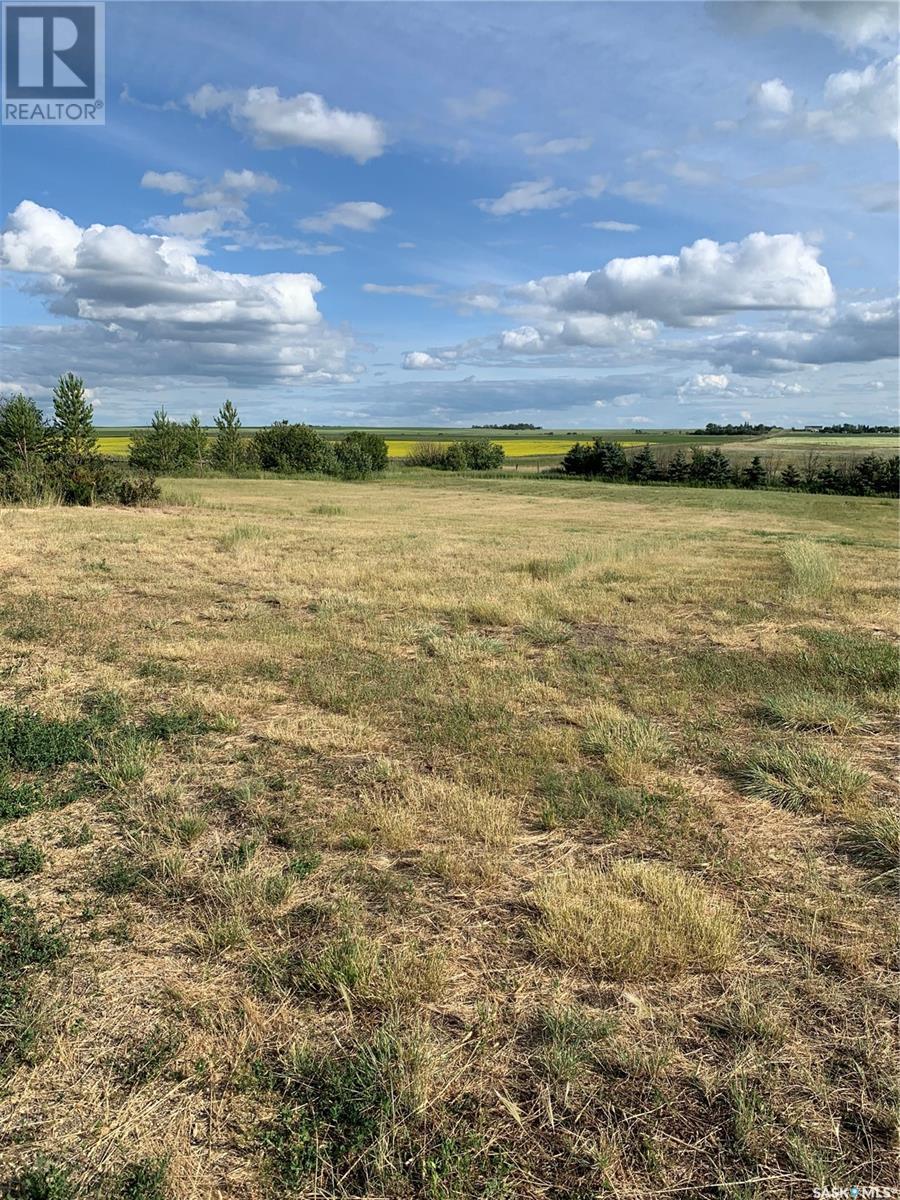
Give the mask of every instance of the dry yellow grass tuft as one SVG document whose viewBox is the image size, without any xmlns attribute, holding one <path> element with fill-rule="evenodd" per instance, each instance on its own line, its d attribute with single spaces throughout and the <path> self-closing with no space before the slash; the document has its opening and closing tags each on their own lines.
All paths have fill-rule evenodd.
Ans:
<svg viewBox="0 0 900 1200">
<path fill-rule="evenodd" d="M 530 937 L 541 952 L 566 965 L 586 967 L 602 976 L 617 979 L 669 976 L 688 971 L 718 971 L 725 967 L 736 951 L 740 927 L 734 910 L 703 885 L 674 868 L 658 863 L 619 860 L 606 869 L 568 870 L 538 884 L 531 898 L 541 917 L 530 929 Z"/>
</svg>

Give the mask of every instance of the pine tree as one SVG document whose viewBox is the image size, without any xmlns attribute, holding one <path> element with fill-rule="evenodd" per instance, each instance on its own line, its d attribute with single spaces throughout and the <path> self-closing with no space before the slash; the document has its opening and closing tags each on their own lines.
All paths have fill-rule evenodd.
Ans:
<svg viewBox="0 0 900 1200">
<path fill-rule="evenodd" d="M 781 471 L 781 483 L 783 487 L 792 489 L 799 487 L 801 480 L 799 473 L 793 464 L 789 464 Z"/>
<path fill-rule="evenodd" d="M 246 458 L 241 433 L 241 422 L 235 406 L 230 399 L 226 399 L 215 419 L 215 424 L 218 431 L 210 459 L 217 468 L 235 474 Z"/>
<path fill-rule="evenodd" d="M 674 483 L 678 483 L 686 481 L 689 475 L 689 465 L 683 451 L 678 449 L 668 465 L 667 478 Z"/>
<path fill-rule="evenodd" d="M 629 465 L 628 475 L 629 479 L 635 482 L 648 482 L 655 478 L 657 471 L 657 463 L 649 444 L 645 444 L 641 451 L 633 458 Z"/>
<path fill-rule="evenodd" d="M 27 473 L 34 469 L 47 443 L 48 430 L 43 415 L 31 399 L 20 393 L 0 400 L 0 469 L 21 469 Z"/>
<path fill-rule="evenodd" d="M 130 465 L 154 474 L 182 470 L 191 466 L 194 458 L 194 451 L 189 427 L 170 419 L 163 407 L 155 412 L 148 430 L 134 437 L 129 452 Z"/>
<path fill-rule="evenodd" d="M 199 418 L 195 413 L 187 426 L 187 439 L 189 440 L 196 467 L 202 476 L 205 464 L 207 441 L 207 435 L 200 422 Z"/>
<path fill-rule="evenodd" d="M 706 472 L 707 480 L 712 486 L 721 487 L 727 486 L 733 478 L 733 470 L 730 462 L 720 449 L 716 448 L 708 456 L 706 462 Z"/>
<path fill-rule="evenodd" d="M 754 456 L 744 475 L 745 485 L 751 488 L 756 488 L 762 486 L 766 481 L 767 474 L 766 469 L 759 456 Z"/>
<path fill-rule="evenodd" d="M 85 396 L 84 381 L 70 372 L 60 377 L 53 393 L 54 403 L 54 418 L 52 436 L 57 457 L 73 463 L 82 463 L 96 457 L 96 438 L 93 421 L 93 408 Z"/>
</svg>

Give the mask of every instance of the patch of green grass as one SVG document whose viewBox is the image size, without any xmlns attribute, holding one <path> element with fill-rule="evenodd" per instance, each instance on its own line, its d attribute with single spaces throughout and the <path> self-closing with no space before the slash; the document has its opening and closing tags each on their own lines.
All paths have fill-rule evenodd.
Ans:
<svg viewBox="0 0 900 1200">
<path fill-rule="evenodd" d="M 345 511 L 343 507 L 339 505 L 323 503 L 311 507 L 309 511 L 312 515 L 333 516 L 338 516 L 343 515 Z"/>
<path fill-rule="evenodd" d="M 82 705 L 82 710 L 92 721 L 96 725 L 103 729 L 111 729 L 123 721 L 125 716 L 125 708 L 123 700 L 118 693 L 108 690 L 97 690 L 86 693 Z"/>
<path fill-rule="evenodd" d="M 264 1076 L 281 1102 L 277 1115 L 262 1128 L 260 1138 L 274 1195 L 308 1194 L 312 1180 L 322 1194 L 419 1196 L 423 1200 L 483 1200 L 508 1195 L 505 1183 L 506 1165 L 496 1148 L 480 1137 L 469 1113 L 465 1120 L 454 1120 L 448 1112 L 429 1110 L 426 1084 L 431 1066 L 425 1037 L 415 1028 L 402 1031 L 393 1025 L 379 1029 L 371 1039 L 332 1055 L 301 1048 L 282 1056 Z"/>
<path fill-rule="evenodd" d="M 13 598 L 0 610 L 0 614 L 7 622 L 4 627 L 5 634 L 11 641 L 53 644 L 64 638 L 67 627 L 71 632 L 71 614 L 60 605 L 49 601 L 46 593 L 33 592 L 24 596 Z"/>
<path fill-rule="evenodd" d="M 0 710 L 0 765 L 34 771 L 46 770 L 75 762 L 87 761 L 93 754 L 91 739 L 96 730 L 96 724 L 88 719 L 56 720 L 25 711 L 3 706 Z"/>
<path fill-rule="evenodd" d="M 796 811 L 826 814 L 859 800 L 868 790 L 870 779 L 867 773 L 813 745 L 783 745 L 759 750 L 752 754 L 739 773 L 742 789 L 747 794 Z"/>
<path fill-rule="evenodd" d="M 285 869 L 288 874 L 298 881 L 306 878 L 318 867 L 321 861 L 321 854 L 309 849 L 291 859 Z"/>
<path fill-rule="evenodd" d="M 198 736 L 212 732 L 226 732 L 231 730 L 232 725 L 225 717 L 210 716 L 197 707 L 189 707 L 182 710 L 173 709 L 167 712 L 151 712 L 145 718 L 143 726 L 146 735 L 155 739 L 165 741 L 181 736 Z"/>
<path fill-rule="evenodd" d="M 18 819 L 40 809 L 51 806 L 48 797 L 43 789 L 32 783 L 14 785 L 4 778 L 0 777 L 0 821 L 9 821 Z"/>
<path fill-rule="evenodd" d="M 103 894 L 111 897 L 132 892 L 143 882 L 144 873 L 132 857 L 116 856 L 104 864 L 94 877 L 94 886 Z"/>
<path fill-rule="evenodd" d="M 625 787 L 612 783 L 602 773 L 589 769 L 579 769 L 573 772 L 566 772 L 554 769 L 545 773 L 540 781 L 539 788 L 542 800 L 538 821 L 542 829 L 549 830 L 583 821 L 602 834 L 609 835 L 665 808 L 669 802 L 668 796 L 635 787 Z"/>
<path fill-rule="evenodd" d="M 78 1185 L 71 1169 L 40 1157 L 36 1162 L 22 1170 L 0 1186 L 4 1200 L 169 1200 L 172 1194 L 166 1184 L 166 1160 L 140 1160 L 128 1164 L 112 1177 L 101 1177 L 86 1185 Z"/>
<path fill-rule="evenodd" d="M 137 665 L 136 674 L 139 678 L 149 679 L 161 682 L 183 682 L 187 676 L 185 668 L 179 664 L 166 660 L 151 658 L 143 661 Z"/>
<path fill-rule="evenodd" d="M 245 868 L 251 863 L 259 848 L 260 842 L 258 838 L 252 837 L 246 837 L 233 845 L 224 848 L 218 853 L 217 864 L 223 868 L 235 870 Z"/>
<path fill-rule="evenodd" d="M 851 690 L 858 693 L 870 690 L 896 689 L 900 680 L 900 648 L 892 638 L 874 636 L 866 633 L 810 629 L 802 632 L 810 647 L 799 655 L 799 664 L 814 686 L 833 691 Z"/>
<path fill-rule="evenodd" d="M 68 948 L 66 940 L 59 932 L 42 928 L 33 909 L 22 899 L 10 899 L 0 894 L 0 1074 L 5 1073 L 26 1058 L 35 1040 L 37 1027 L 30 990 L 29 969 L 48 966 L 66 953 Z"/>
<path fill-rule="evenodd" d="M 67 951 L 66 939 L 56 932 L 47 932 L 39 927 L 35 913 L 23 899 L 10 899 L 0 894 L 0 976 L 7 980 L 20 978 L 28 967 L 45 965 L 57 959 Z"/>
<path fill-rule="evenodd" d="M 0 847 L 0 879 L 18 879 L 38 873 L 42 869 L 45 860 L 43 852 L 31 840 L 27 839 L 19 843 L 11 843 Z"/>
<path fill-rule="evenodd" d="M 11 1200 L 75 1200 L 78 1195 L 71 1172 L 66 1168 L 40 1158 L 37 1162 L 19 1172 L 4 1185 L 3 1195 Z"/>
<path fill-rule="evenodd" d="M 168 1165 L 166 1159 L 146 1159 L 126 1164 L 112 1183 L 111 1200 L 169 1200 L 172 1194 L 166 1182 Z"/>
<path fill-rule="evenodd" d="M 78 827 L 71 827 L 64 832 L 59 841 L 60 846 L 67 849 L 78 848 L 88 844 L 93 840 L 94 834 L 92 829 L 86 822 L 82 822 Z"/>
<path fill-rule="evenodd" d="M 799 689 L 781 692 L 764 697 L 760 706 L 761 713 L 768 722 L 790 730 L 843 734 L 863 731 L 870 727 L 870 721 L 865 712 L 852 700 L 846 697 L 808 689 Z"/>
</svg>

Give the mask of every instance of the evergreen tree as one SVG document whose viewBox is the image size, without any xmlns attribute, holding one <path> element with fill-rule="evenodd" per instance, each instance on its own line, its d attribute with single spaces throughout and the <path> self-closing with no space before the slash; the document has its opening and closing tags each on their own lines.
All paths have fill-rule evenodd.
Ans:
<svg viewBox="0 0 900 1200">
<path fill-rule="evenodd" d="M 727 486 L 733 479 L 733 469 L 729 460 L 717 447 L 708 455 L 706 465 L 707 481 L 711 486 L 722 487 Z"/>
<path fill-rule="evenodd" d="M 689 476 L 689 465 L 684 453 L 681 449 L 678 449 L 668 465 L 667 474 L 667 478 L 674 483 L 680 483 L 686 481 Z"/>
<path fill-rule="evenodd" d="M 766 482 L 767 472 L 759 456 L 754 456 L 744 475 L 744 482 L 747 487 L 756 488 L 763 486 Z"/>
<path fill-rule="evenodd" d="M 54 418 L 52 434 L 56 457 L 72 463 L 84 463 L 96 457 L 96 438 L 93 421 L 93 408 L 85 396 L 84 381 L 70 372 L 60 377 L 53 393 L 54 403 Z"/>
<path fill-rule="evenodd" d="M 236 408 L 230 399 L 226 399 L 215 419 L 217 434 L 210 459 L 217 469 L 234 473 L 245 463 L 246 456 L 240 432 L 241 424 Z"/>
<path fill-rule="evenodd" d="M 129 453 L 129 461 L 132 466 L 154 474 L 172 472 L 190 467 L 194 459 L 192 440 L 189 427 L 170 419 L 163 407 L 154 413 L 150 428 L 133 439 Z"/>
<path fill-rule="evenodd" d="M 0 470 L 22 470 L 27 473 L 35 469 L 46 446 L 48 430 L 44 417 L 31 399 L 20 393 L 0 399 Z"/>
<path fill-rule="evenodd" d="M 792 489 L 800 487 L 801 479 L 799 473 L 793 464 L 789 464 L 781 471 L 781 483 L 783 487 Z"/>
<path fill-rule="evenodd" d="M 198 416 L 194 414 L 187 426 L 187 440 L 190 444 L 193 461 L 201 475 L 203 476 L 206 459 L 207 435 L 201 424 Z"/>
<path fill-rule="evenodd" d="M 645 444 L 641 451 L 631 460 L 628 470 L 628 478 L 635 482 L 649 482 L 657 476 L 657 463 L 649 444 Z"/>
</svg>

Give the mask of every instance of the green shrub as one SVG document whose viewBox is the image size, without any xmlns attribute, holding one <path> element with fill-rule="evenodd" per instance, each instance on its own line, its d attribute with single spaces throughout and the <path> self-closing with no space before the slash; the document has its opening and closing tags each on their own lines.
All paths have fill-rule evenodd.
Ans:
<svg viewBox="0 0 900 1200">
<path fill-rule="evenodd" d="M 385 439 L 377 434 L 361 431 L 352 431 L 336 444 L 335 453 L 339 472 L 345 478 L 364 478 L 373 473 L 384 471 L 388 460 L 388 451 Z"/>
<path fill-rule="evenodd" d="M 309 425 L 279 421 L 253 435 L 250 452 L 253 459 L 260 468 L 285 473 L 330 473 L 335 469 L 336 459 L 334 447 L 325 438 Z"/>
<path fill-rule="evenodd" d="M 138 506 L 144 506 L 154 503 L 160 499 L 161 491 L 154 477 L 147 475 L 142 476 L 124 477 L 117 486 L 116 495 L 120 504 L 131 507 Z"/>
<path fill-rule="evenodd" d="M 450 471 L 479 470 L 493 470 L 502 466 L 505 456 L 505 452 L 502 446 L 485 438 L 478 438 L 439 443 L 421 443 L 411 450 L 404 460 L 406 465 L 426 467 Z"/>
</svg>

